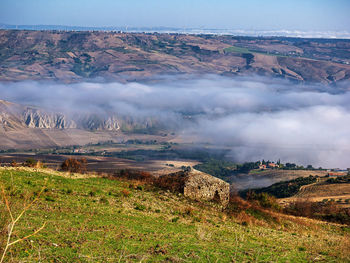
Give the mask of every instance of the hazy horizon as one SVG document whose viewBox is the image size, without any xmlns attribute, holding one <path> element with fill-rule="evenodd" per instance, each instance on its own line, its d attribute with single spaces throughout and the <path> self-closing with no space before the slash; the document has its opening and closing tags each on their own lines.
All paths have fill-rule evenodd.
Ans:
<svg viewBox="0 0 350 263">
<path fill-rule="evenodd" d="M 65 0 L 57 1 L 3 0 L 0 11 L 1 23 L 12 25 L 54 25 L 90 27 L 163 27 L 217 29 L 228 29 L 252 31 L 278 31 L 282 30 L 291 31 L 314 31 L 321 32 L 330 31 L 335 32 L 348 31 L 350 27 L 350 19 L 348 15 L 350 8 L 350 2 L 343 0 L 332 1 L 328 0 L 318 1 L 314 0 L 304 1 L 275 1 L 271 0 L 262 2 L 256 0 L 244 1 L 223 1 L 219 3 L 209 0 L 201 0 L 167 2 L 156 0 L 144 1 L 134 0 L 126 2 L 106 0 L 71 1 Z"/>
</svg>

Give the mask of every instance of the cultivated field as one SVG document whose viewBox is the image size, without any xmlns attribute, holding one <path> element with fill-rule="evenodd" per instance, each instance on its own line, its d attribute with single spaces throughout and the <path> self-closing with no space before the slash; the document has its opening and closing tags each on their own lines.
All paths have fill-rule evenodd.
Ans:
<svg viewBox="0 0 350 263">
<path fill-rule="evenodd" d="M 235 183 L 236 189 L 244 189 L 253 188 L 266 187 L 271 185 L 277 182 L 286 181 L 298 178 L 299 177 L 318 176 L 322 177 L 327 175 L 328 171 L 312 170 L 279 170 L 269 169 L 267 170 L 254 170 L 247 174 L 240 174 L 237 176 L 231 178 L 230 180 Z"/>
<path fill-rule="evenodd" d="M 302 186 L 299 192 L 295 195 L 291 197 L 287 198 L 280 199 L 281 204 L 286 204 L 297 201 L 325 202 L 326 201 L 334 201 L 343 207 L 350 207 L 350 183 L 332 184 L 325 183 L 321 181 L 317 183 L 308 185 Z"/>
<path fill-rule="evenodd" d="M 127 159 L 112 157 L 81 155 L 76 156 L 66 155 L 59 155 L 45 154 L 41 155 L 29 154 L 0 154 L 0 165 L 6 166 L 10 166 L 12 161 L 21 164 L 30 159 L 40 160 L 44 165 L 53 169 L 59 169 L 63 161 L 68 158 L 86 158 L 87 162 L 87 170 L 91 172 L 104 173 L 113 173 L 118 170 L 123 169 L 127 169 L 147 171 L 156 174 L 162 174 L 174 172 L 180 170 L 182 166 L 193 166 L 199 163 L 197 161 L 185 160 L 156 160 L 136 161 Z"/>
<path fill-rule="evenodd" d="M 35 149 L 44 148 L 61 147 L 73 145 L 78 145 L 95 144 L 108 141 L 120 142 L 130 140 L 156 140 L 159 142 L 169 141 L 173 140 L 176 136 L 167 135 L 167 136 L 144 134 L 129 134 L 120 132 L 100 131 L 93 131 L 95 132 L 77 129 L 67 129 L 63 130 L 59 129 L 46 129 L 28 128 L 24 127 L 18 130 L 6 131 L 0 130 L 0 150 L 13 149 Z"/>
</svg>

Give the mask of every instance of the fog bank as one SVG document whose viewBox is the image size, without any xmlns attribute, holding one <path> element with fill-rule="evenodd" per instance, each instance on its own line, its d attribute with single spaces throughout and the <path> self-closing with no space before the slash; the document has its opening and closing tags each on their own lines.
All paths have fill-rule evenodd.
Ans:
<svg viewBox="0 0 350 263">
<path fill-rule="evenodd" d="M 152 84 L 138 83 L 89 83 L 63 84 L 36 82 L 0 83 L 1 99 L 28 105 L 33 105 L 56 111 L 72 114 L 77 112 L 85 113 L 114 114 L 121 116 L 130 116 L 140 119 L 154 116 L 182 136 L 196 142 L 207 142 L 231 147 L 229 158 L 238 161 L 255 161 L 259 159 L 293 162 L 304 165 L 311 164 L 317 167 L 350 167 L 350 100 L 349 83 L 342 83 L 337 86 L 307 85 L 297 84 L 282 80 L 257 77 L 231 79 L 217 76 L 207 76 L 204 78 L 182 79 L 174 77 L 165 78 L 161 82 Z"/>
</svg>

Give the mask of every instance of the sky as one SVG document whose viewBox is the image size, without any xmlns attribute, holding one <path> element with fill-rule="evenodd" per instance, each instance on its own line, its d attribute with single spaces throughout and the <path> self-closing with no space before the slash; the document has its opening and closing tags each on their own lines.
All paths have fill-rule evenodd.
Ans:
<svg viewBox="0 0 350 263">
<path fill-rule="evenodd" d="M 154 0 L 0 0 L 0 23 L 19 25 L 57 25 L 80 26 L 118 26 L 141 27 L 151 27 L 160 26 L 164 27 L 230 29 L 257 30 L 291 30 L 314 31 L 350 31 L 350 0 L 247 0 L 243 1 L 227 0 L 178 0 L 174 1 Z"/>
</svg>

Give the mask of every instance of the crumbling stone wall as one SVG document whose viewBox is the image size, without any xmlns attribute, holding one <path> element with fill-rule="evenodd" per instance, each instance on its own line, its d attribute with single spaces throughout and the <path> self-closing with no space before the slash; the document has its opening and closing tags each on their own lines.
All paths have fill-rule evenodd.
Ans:
<svg viewBox="0 0 350 263">
<path fill-rule="evenodd" d="M 194 170 L 189 170 L 187 171 L 183 171 L 167 175 L 161 176 L 158 178 L 157 183 L 158 186 L 176 192 L 181 192 L 186 196 L 195 200 L 216 201 L 224 206 L 228 204 L 229 200 L 229 196 L 230 190 L 229 184 L 222 180 L 205 173 Z"/>
<path fill-rule="evenodd" d="M 184 189 L 184 195 L 197 200 L 204 200 L 208 201 L 213 200 L 218 202 L 225 206 L 229 203 L 229 195 L 230 189 L 229 184 L 220 179 L 204 173 L 198 173 L 194 172 L 190 173 L 185 182 Z"/>
</svg>

